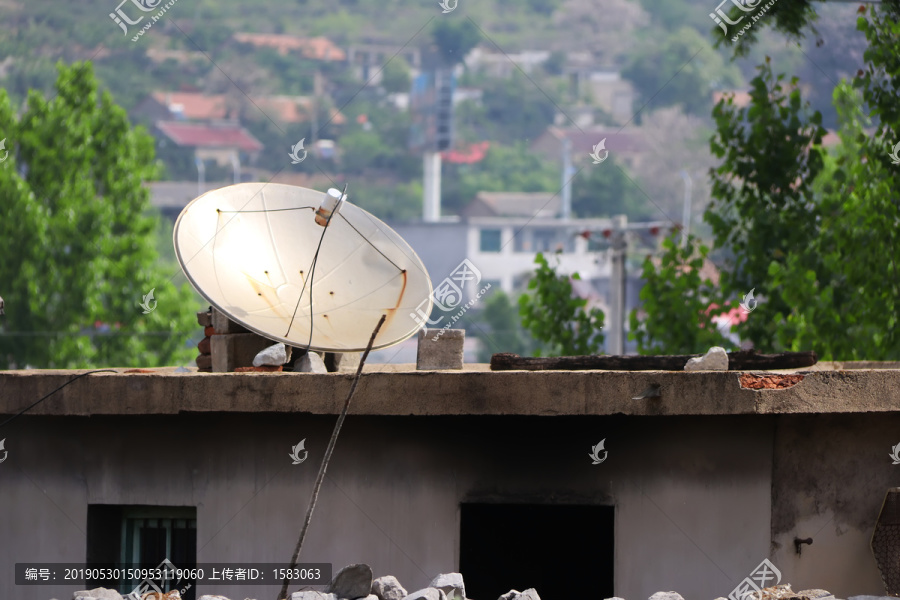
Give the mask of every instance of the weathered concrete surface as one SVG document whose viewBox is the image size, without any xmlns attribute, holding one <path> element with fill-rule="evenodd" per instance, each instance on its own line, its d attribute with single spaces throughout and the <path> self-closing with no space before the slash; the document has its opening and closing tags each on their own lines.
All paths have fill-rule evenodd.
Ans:
<svg viewBox="0 0 900 600">
<path fill-rule="evenodd" d="M 435 575 L 459 569 L 460 502 L 528 502 L 615 505 L 615 583 L 617 596 L 644 599 L 660 589 L 676 589 L 687 598 L 709 599 L 726 594 L 769 552 L 772 416 L 637 418 L 619 416 L 531 417 L 381 417 L 351 415 L 347 418 L 326 476 L 300 560 L 341 565 L 366 562 L 377 576 L 393 574 L 411 591 L 426 587 Z M 3 431 L 9 456 L 0 469 L 0 568 L 11 568 L 14 562 L 82 562 L 86 559 L 87 504 L 127 504 L 196 507 L 198 562 L 287 562 L 295 546 L 320 461 L 336 419 L 332 416 L 301 414 L 186 414 L 166 415 L 66 417 L 21 417 Z M 0 599 L 37 600 L 70 598 L 76 586 L 16 587 L 9 577 L 0 577 Z M 272 598 L 277 586 L 198 586 L 198 595 L 224 593 L 231 598 Z M 310 456 L 302 465 L 291 465 L 290 447 L 305 437 Z M 588 449 L 604 437 L 610 458 L 592 467 Z M 560 548 L 585 532 L 560 531 Z M 528 523 L 522 523 L 523 539 L 527 539 Z"/>
<path fill-rule="evenodd" d="M 773 477 L 773 514 L 772 529 L 775 564 L 792 572 L 794 588 L 815 587 L 826 589 L 840 598 L 861 594 L 880 596 L 885 593 L 870 546 L 873 531 L 887 490 L 897 485 L 900 465 L 894 465 L 890 455 L 893 446 L 900 442 L 900 417 L 896 415 L 861 415 L 780 416 L 777 420 Z M 794 537 L 813 538 L 813 544 L 802 546 L 802 554 L 796 555 Z M 848 581 L 856 581 L 859 585 L 849 586 Z"/>
<path fill-rule="evenodd" d="M 353 414 L 386 415 L 522 415 L 548 416 L 569 415 L 705 415 L 881 412 L 900 411 L 900 369 L 819 371 L 807 372 L 803 380 L 791 388 L 775 390 L 746 390 L 739 385 L 740 372 L 505 371 L 495 372 L 473 369 L 452 372 L 419 372 L 414 369 L 366 370 L 351 408 Z M 70 384 L 28 412 L 34 415 L 173 414 L 184 412 L 305 412 L 315 414 L 339 414 L 353 377 L 347 374 L 267 373 L 175 373 L 166 368 L 150 373 L 121 374 L 92 374 Z M 0 372 L 0 415 L 16 412 L 85 371 L 33 370 Z M 661 397 L 637 401 L 631 399 L 653 383 L 661 386 Z"/>
</svg>

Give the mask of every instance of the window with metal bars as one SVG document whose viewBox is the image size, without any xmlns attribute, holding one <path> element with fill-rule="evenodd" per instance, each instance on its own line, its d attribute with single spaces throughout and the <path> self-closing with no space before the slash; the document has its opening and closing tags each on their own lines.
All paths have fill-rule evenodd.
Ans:
<svg viewBox="0 0 900 600">
<path fill-rule="evenodd" d="M 167 561 L 176 568 L 189 569 L 196 567 L 196 507 L 137 506 L 133 505 L 90 505 L 88 512 L 88 537 L 87 562 L 112 566 L 127 565 L 154 568 Z M 104 587 L 116 589 L 122 594 L 131 593 L 142 581 L 97 581 L 87 582 L 94 587 Z M 162 591 L 170 591 L 179 586 L 177 581 L 156 582 Z M 195 600 L 195 591 L 192 585 L 182 596 L 186 600 Z"/>
</svg>

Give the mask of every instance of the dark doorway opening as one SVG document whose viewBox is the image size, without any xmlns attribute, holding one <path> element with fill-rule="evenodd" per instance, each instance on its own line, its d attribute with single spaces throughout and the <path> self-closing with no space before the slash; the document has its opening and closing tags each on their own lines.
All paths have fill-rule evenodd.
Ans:
<svg viewBox="0 0 900 600">
<path fill-rule="evenodd" d="M 467 596 L 475 598 L 496 598 L 512 589 L 535 588 L 542 600 L 566 600 L 585 597 L 608 598 L 614 596 L 614 506 L 589 505 L 502 504 L 463 503 L 461 508 L 460 570 L 464 578 Z"/>
</svg>

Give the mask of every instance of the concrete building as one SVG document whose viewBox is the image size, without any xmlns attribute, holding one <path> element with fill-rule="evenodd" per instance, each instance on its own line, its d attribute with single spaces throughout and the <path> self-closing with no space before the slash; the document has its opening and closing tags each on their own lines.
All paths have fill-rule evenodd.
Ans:
<svg viewBox="0 0 900 600">
<path fill-rule="evenodd" d="M 456 372 L 426 372 L 407 367 L 370 366 L 362 378 L 327 474 L 300 560 L 341 566 L 359 561 L 372 565 L 376 576 L 393 573 L 410 591 L 425 586 L 438 572 L 462 571 L 469 597 L 491 600 L 509 589 L 536 588 L 543 599 L 619 597 L 640 600 L 659 590 L 676 590 L 688 599 L 708 600 L 729 594 L 767 557 L 794 589 L 823 588 L 842 598 L 858 594 L 882 595 L 884 590 L 869 544 L 886 490 L 897 483 L 897 469 L 889 455 L 900 430 L 900 363 L 820 363 L 791 383 L 779 374 L 767 381 L 788 385 L 783 389 L 758 389 L 759 376 L 740 372 L 490 371 L 478 364 Z M 183 563 L 288 563 L 296 542 L 320 461 L 353 377 L 339 374 L 199 374 L 164 369 L 135 373 L 99 373 L 72 380 L 83 371 L 0 371 L 0 414 L 4 420 L 65 384 L 69 384 L 2 428 L 5 450 L 0 468 L 0 597 L 21 600 L 67 599 L 83 582 L 17 586 L 11 574 L 15 564 L 113 563 L 127 556 L 155 561 L 163 552 Z M 270 575 L 268 585 L 197 584 L 193 593 L 273 600 L 279 588 Z M 288 453 L 302 439 L 309 459 L 295 466 Z M 660 386 L 659 398 L 632 400 L 653 384 Z M 589 453 L 604 439 L 603 462 L 594 465 Z"/>
<path fill-rule="evenodd" d="M 646 166 L 646 158 L 649 145 L 640 131 L 632 129 L 623 131 L 608 127 L 596 127 L 584 129 L 550 126 L 531 144 L 530 149 L 548 160 L 559 161 L 563 151 L 564 139 L 571 141 L 572 157 L 576 165 L 592 160 L 590 156 L 594 145 L 605 139 L 605 149 L 618 160 L 625 164 L 633 173 Z"/>
<path fill-rule="evenodd" d="M 464 259 L 468 259 L 481 272 L 481 280 L 509 294 L 521 289 L 535 268 L 534 259 L 537 252 L 557 256 L 559 260 L 558 272 L 566 274 L 579 273 L 581 277 L 589 281 L 610 277 L 610 265 L 606 252 L 590 248 L 588 241 L 577 234 L 588 228 L 607 228 L 611 226 L 609 219 L 580 219 L 565 221 L 547 216 L 485 216 L 468 217 L 457 221 L 425 222 L 392 224 L 393 228 L 408 242 L 421 258 L 435 284 L 451 274 Z M 465 299 L 469 301 L 477 290 L 468 291 Z"/>
<path fill-rule="evenodd" d="M 422 54 L 419 48 L 411 46 L 401 46 L 391 43 L 373 41 L 362 43 L 356 43 L 349 46 L 347 53 L 347 62 L 352 67 L 357 78 L 374 85 L 381 84 L 383 68 L 388 61 L 397 56 L 403 59 L 410 68 L 412 76 L 418 75 L 422 66 Z"/>
<path fill-rule="evenodd" d="M 512 74 L 520 69 L 528 75 L 533 72 L 547 61 L 551 53 L 545 50 L 525 50 L 515 53 L 503 53 L 480 47 L 475 47 L 467 54 L 464 61 L 468 69 L 474 72 L 481 73 L 494 78 L 510 78 Z"/>
</svg>

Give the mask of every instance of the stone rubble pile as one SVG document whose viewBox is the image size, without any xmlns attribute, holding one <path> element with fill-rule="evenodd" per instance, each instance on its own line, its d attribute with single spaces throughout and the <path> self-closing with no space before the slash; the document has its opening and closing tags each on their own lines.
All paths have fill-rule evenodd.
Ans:
<svg viewBox="0 0 900 600">
<path fill-rule="evenodd" d="M 292 593 L 286 600 L 467 600 L 463 576 L 458 573 L 440 574 L 432 580 L 428 587 L 409 593 L 394 576 L 388 575 L 373 579 L 373 573 L 370 566 L 363 564 L 352 564 L 341 569 L 324 591 L 301 591 Z M 768 588 L 745 595 L 745 600 L 837 600 L 832 593 L 820 589 L 813 589 L 794 592 L 789 583 Z M 102 588 L 75 592 L 72 600 L 127 600 L 116 591 Z M 531 588 L 520 592 L 513 589 L 496 600 L 541 600 L 536 590 Z M 178 590 L 163 594 L 147 593 L 140 600 L 182 600 Z M 681 595 L 673 591 L 661 591 L 652 595 L 648 600 L 685 600 Z M 888 596 L 860 596 L 850 596 L 847 600 L 897 600 Z M 232 600 L 223 595 L 202 595 L 197 600 Z M 625 600 L 616 596 L 605 600 Z M 714 600 L 729 600 L 721 597 Z"/>
</svg>

